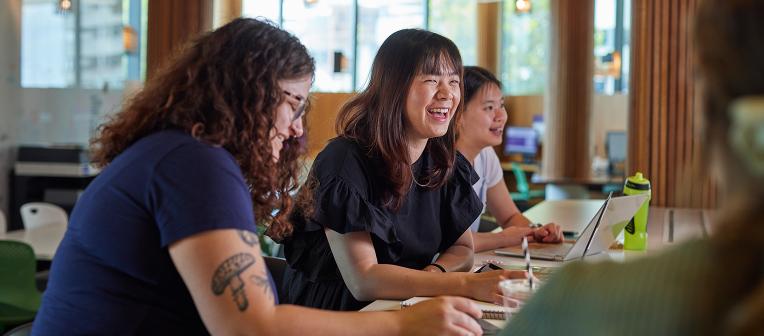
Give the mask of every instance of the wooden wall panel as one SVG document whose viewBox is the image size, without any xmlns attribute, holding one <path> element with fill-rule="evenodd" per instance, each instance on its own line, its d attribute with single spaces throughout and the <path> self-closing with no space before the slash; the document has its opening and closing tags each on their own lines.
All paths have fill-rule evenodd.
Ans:
<svg viewBox="0 0 764 336">
<path fill-rule="evenodd" d="M 593 66 L 593 40 L 594 0 L 556 0 L 551 3 L 550 74 L 545 101 L 545 119 L 546 126 L 543 155 L 542 175 L 549 179 L 586 179 L 591 175 L 590 119 L 591 101 L 593 86 L 592 82 Z"/>
<path fill-rule="evenodd" d="M 242 0 L 214 0 L 213 8 L 213 27 L 216 28 L 220 27 L 233 20 L 240 17 L 242 14 Z"/>
<path fill-rule="evenodd" d="M 697 0 L 641 0 L 632 2 L 632 65 L 629 128 L 629 153 L 627 165 L 629 173 L 640 171 L 651 180 L 653 187 L 653 205 L 679 207 L 715 207 L 717 199 L 716 188 L 703 173 L 699 132 L 696 126 L 700 111 L 694 81 L 692 41 L 690 27 Z"/>
<path fill-rule="evenodd" d="M 152 0 L 148 2 L 147 43 L 147 69 L 146 75 L 149 79 L 163 63 L 170 58 L 174 51 L 181 47 L 186 41 L 200 33 L 212 29 L 213 5 L 213 0 Z"/>
<path fill-rule="evenodd" d="M 499 74 L 500 61 L 499 60 L 501 41 L 500 42 L 501 20 L 502 11 L 500 1 L 477 1 L 477 34 L 476 38 L 477 54 L 477 65 L 485 68 L 495 74 Z"/>
<path fill-rule="evenodd" d="M 328 141 L 336 136 L 335 127 L 336 118 L 340 109 L 350 98 L 354 96 L 354 93 L 317 93 L 311 93 L 311 108 L 307 116 L 308 156 L 314 158 L 325 146 Z"/>
</svg>

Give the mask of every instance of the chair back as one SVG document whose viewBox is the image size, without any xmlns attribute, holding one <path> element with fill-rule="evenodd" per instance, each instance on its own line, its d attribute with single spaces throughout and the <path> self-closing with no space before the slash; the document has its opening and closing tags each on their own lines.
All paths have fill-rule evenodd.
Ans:
<svg viewBox="0 0 764 336">
<path fill-rule="evenodd" d="M 27 336 L 31 335 L 32 326 L 32 322 L 28 322 L 26 323 L 18 326 L 10 330 L 3 334 L 3 336 Z"/>
<path fill-rule="evenodd" d="M 267 267 L 272 277 L 277 288 L 276 289 L 279 300 L 279 302 L 283 302 L 286 298 L 283 288 L 283 279 L 287 264 L 286 260 L 282 258 L 267 256 L 263 256 Z"/>
<path fill-rule="evenodd" d="M 22 205 L 20 210 L 23 223 L 26 230 L 48 225 L 57 224 L 67 225 L 68 221 L 68 216 L 65 210 L 58 206 L 50 203 L 38 202 L 33 202 Z"/>
<path fill-rule="evenodd" d="M 34 252 L 31 246 L 23 242 L 8 240 L 0 240 L 0 283 L 0 303 L 6 306 L 10 306 L 23 310 L 34 312 L 39 308 L 41 296 L 35 285 L 36 259 Z M 0 317 L 0 321 L 4 318 Z"/>
<path fill-rule="evenodd" d="M 511 165 L 512 167 L 512 171 L 515 177 L 516 182 L 517 186 L 518 192 L 527 196 L 529 192 L 530 188 L 526 178 L 525 172 L 522 169 L 520 165 L 513 161 Z"/>
</svg>

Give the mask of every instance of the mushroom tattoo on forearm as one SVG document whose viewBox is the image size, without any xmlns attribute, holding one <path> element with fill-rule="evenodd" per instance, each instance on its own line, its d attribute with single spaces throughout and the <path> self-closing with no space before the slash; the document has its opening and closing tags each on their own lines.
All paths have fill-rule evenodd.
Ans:
<svg viewBox="0 0 764 336">
<path fill-rule="evenodd" d="M 212 290 L 215 295 L 220 295 L 225 291 L 226 287 L 230 287 L 234 301 L 237 305 L 239 311 L 243 311 L 247 309 L 248 305 L 248 301 L 244 289 L 244 283 L 241 277 L 241 273 L 255 263 L 255 257 L 249 253 L 239 253 L 230 257 L 221 264 L 214 273 L 212 281 Z"/>
</svg>

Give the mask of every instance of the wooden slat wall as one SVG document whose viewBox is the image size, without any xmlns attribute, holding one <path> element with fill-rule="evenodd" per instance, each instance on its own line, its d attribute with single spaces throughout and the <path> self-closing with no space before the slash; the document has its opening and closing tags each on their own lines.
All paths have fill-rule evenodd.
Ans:
<svg viewBox="0 0 764 336">
<path fill-rule="evenodd" d="M 594 0 L 553 0 L 551 7 L 550 75 L 545 103 L 544 119 L 546 124 L 543 155 L 542 175 L 547 178 L 560 178 L 583 179 L 589 177 L 591 171 L 590 164 L 591 155 L 590 140 L 590 114 L 593 85 L 592 80 L 593 63 L 592 59 L 593 41 Z"/>
<path fill-rule="evenodd" d="M 184 44 L 188 39 L 212 28 L 213 6 L 213 0 L 152 0 L 148 2 L 147 43 L 147 79 L 151 77 L 160 66 L 171 56 L 173 52 Z"/>
<path fill-rule="evenodd" d="M 477 65 L 485 68 L 495 74 L 499 74 L 499 53 L 501 42 L 500 43 L 501 17 L 502 13 L 500 1 L 483 0 L 477 2 L 477 34 L 476 38 L 477 54 Z"/>
<path fill-rule="evenodd" d="M 213 27 L 217 28 L 224 25 L 229 22 L 241 16 L 242 14 L 242 0 L 215 0 L 213 6 L 214 6 L 213 15 Z"/>
<path fill-rule="evenodd" d="M 627 165 L 629 174 L 640 170 L 651 180 L 653 188 L 652 205 L 678 207 L 713 207 L 716 203 L 716 190 L 708 178 L 699 174 L 701 161 L 700 137 L 695 125 L 701 111 L 694 85 L 693 50 L 690 28 L 697 0 L 632 0 L 632 62 L 629 128 L 629 152 Z"/>
</svg>

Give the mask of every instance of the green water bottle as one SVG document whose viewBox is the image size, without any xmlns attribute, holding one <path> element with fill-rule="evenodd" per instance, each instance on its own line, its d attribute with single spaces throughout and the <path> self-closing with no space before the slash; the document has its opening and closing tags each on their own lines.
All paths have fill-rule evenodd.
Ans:
<svg viewBox="0 0 764 336">
<path fill-rule="evenodd" d="M 633 176 L 628 177 L 625 183 L 623 191 L 624 195 L 636 195 L 647 194 L 648 197 L 625 228 L 624 237 L 624 249 L 641 251 L 646 249 L 647 245 L 647 225 L 649 204 L 651 197 L 651 190 L 650 181 L 643 177 L 642 172 L 638 172 Z"/>
</svg>

